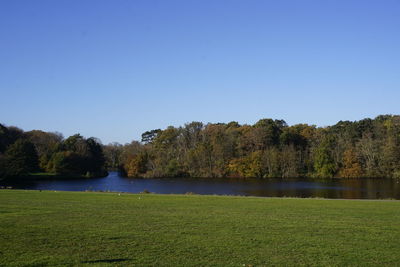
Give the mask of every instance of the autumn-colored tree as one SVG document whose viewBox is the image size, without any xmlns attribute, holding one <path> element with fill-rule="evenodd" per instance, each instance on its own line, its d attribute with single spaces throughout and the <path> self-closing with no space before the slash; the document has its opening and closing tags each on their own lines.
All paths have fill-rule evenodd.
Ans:
<svg viewBox="0 0 400 267">
<path fill-rule="evenodd" d="M 261 178 L 265 175 L 264 174 L 262 166 L 262 151 L 255 151 L 246 157 L 233 159 L 230 162 L 228 166 L 230 172 L 230 176 L 237 177 L 254 177 Z"/>
<path fill-rule="evenodd" d="M 359 178 L 363 176 L 363 173 L 361 165 L 359 162 L 358 157 L 354 149 L 355 148 L 349 148 L 343 152 L 343 166 L 340 170 L 339 173 L 339 177 L 344 178 Z"/>
<path fill-rule="evenodd" d="M 139 177 L 144 174 L 146 173 L 147 169 L 146 164 L 147 166 L 147 155 L 145 154 L 140 154 L 133 156 L 128 159 L 126 165 L 125 163 L 125 167 L 126 175 L 129 177 Z"/>
</svg>

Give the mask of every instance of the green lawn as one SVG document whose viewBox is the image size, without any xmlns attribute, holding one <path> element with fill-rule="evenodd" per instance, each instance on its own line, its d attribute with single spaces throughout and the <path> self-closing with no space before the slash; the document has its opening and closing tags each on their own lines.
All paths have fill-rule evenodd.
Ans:
<svg viewBox="0 0 400 267">
<path fill-rule="evenodd" d="M 62 265 L 105 266 L 109 265 L 130 266 L 267 266 L 276 265 L 355 266 L 400 265 L 400 201 L 375 201 L 267 198 L 182 195 L 171 195 L 99 193 L 5 190 L 0 190 L 0 266 L 58 266 Z"/>
</svg>

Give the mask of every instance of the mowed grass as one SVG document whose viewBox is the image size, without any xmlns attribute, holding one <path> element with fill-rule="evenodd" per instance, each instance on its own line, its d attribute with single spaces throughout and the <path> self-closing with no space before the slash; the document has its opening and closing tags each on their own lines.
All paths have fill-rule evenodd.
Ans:
<svg viewBox="0 0 400 267">
<path fill-rule="evenodd" d="M 312 265 L 319 266 L 355 266 L 400 265 L 400 201 L 377 201 L 298 199 L 181 195 L 169 195 L 104 193 L 0 190 L 0 265 L 7 266 L 106 266 L 110 265 L 127 266 L 269 266 L 273 265 L 290 266 Z"/>
</svg>

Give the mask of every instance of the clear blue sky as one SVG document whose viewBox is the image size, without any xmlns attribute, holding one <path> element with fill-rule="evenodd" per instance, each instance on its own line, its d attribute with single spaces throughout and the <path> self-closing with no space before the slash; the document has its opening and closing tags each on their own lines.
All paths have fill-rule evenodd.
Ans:
<svg viewBox="0 0 400 267">
<path fill-rule="evenodd" d="M 116 141 L 123 143 L 139 138 L 144 131 L 171 125 L 178 126 L 190 121 L 255 123 L 260 118 L 283 119 L 290 124 L 306 123 L 324 126 L 333 124 L 340 120 L 357 120 L 382 114 L 400 114 L 400 0 L 325 1 L 211 0 L 154 1 L 116 0 L 60 0 L 40 1 L 1 0 L 0 8 L 0 123 L 18 126 L 25 130 L 39 129 L 60 132 L 67 136 L 78 132 L 87 137 L 96 136 L 106 143 Z"/>
</svg>

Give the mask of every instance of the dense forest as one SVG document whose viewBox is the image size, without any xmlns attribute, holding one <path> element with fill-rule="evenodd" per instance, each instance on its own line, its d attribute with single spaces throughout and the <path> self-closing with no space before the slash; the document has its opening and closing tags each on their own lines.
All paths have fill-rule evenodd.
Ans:
<svg viewBox="0 0 400 267">
<path fill-rule="evenodd" d="M 60 133 L 53 133 L 36 130 L 25 132 L 18 128 L 14 127 L 6 127 L 0 124 L 0 177 L 20 177 L 35 173 L 42 173 L 73 177 L 95 177 L 107 175 L 103 148 L 100 142 L 94 138 L 85 138 L 78 134 L 69 137 L 65 140 Z"/>
<path fill-rule="evenodd" d="M 110 167 L 119 168 L 127 177 L 174 177 L 179 176 L 202 177 L 319 177 L 328 178 L 333 177 L 350 178 L 373 177 L 385 177 L 400 178 L 400 116 L 382 115 L 372 119 L 365 119 L 353 122 L 349 121 L 340 121 L 335 125 L 327 127 L 317 127 L 313 125 L 301 124 L 289 126 L 282 120 L 262 119 L 253 125 L 241 125 L 237 122 L 209 124 L 204 125 L 200 122 L 192 122 L 178 128 L 172 126 L 162 130 L 157 129 L 143 133 L 141 142 L 135 141 L 125 145 L 111 144 L 103 147 Z"/>
<path fill-rule="evenodd" d="M 262 119 L 253 125 L 241 125 L 237 122 L 204 124 L 200 122 L 192 122 L 180 127 L 169 127 L 163 130 L 159 129 L 148 131 L 142 134 L 142 140 L 123 145 L 116 143 L 103 145 L 95 138 L 84 138 L 78 134 L 64 139 L 61 134 L 38 131 L 25 132 L 15 127 L 6 127 L 0 124 L 0 176 L 19 176 L 36 172 L 44 172 L 65 175 L 77 175 L 91 177 L 104 175 L 107 169 L 119 170 L 124 176 L 133 177 L 256 177 L 262 178 L 275 177 L 317 177 L 328 178 L 332 177 L 347 178 L 378 177 L 400 178 L 400 116 L 382 115 L 372 119 L 365 119 L 358 121 L 340 121 L 336 125 L 325 127 L 317 127 L 313 125 L 301 124 L 289 126 L 284 120 Z"/>
</svg>

